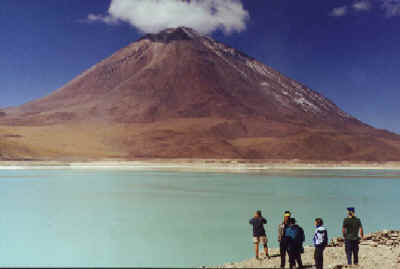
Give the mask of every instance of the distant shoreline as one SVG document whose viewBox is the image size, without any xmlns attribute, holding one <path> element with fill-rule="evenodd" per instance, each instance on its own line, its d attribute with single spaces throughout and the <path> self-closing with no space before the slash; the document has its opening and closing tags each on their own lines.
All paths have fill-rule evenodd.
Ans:
<svg viewBox="0 0 400 269">
<path fill-rule="evenodd" d="M 132 161 L 122 160 L 107 160 L 85 161 L 0 161 L 0 170 L 37 169 L 105 169 L 128 170 L 161 170 L 184 171 L 193 171 L 238 172 L 263 171 L 290 170 L 400 170 L 400 162 L 389 162 L 385 163 L 367 162 L 311 162 L 309 163 L 297 161 L 262 161 L 255 160 L 205 159 L 149 159 L 145 160 L 136 160 Z"/>
</svg>

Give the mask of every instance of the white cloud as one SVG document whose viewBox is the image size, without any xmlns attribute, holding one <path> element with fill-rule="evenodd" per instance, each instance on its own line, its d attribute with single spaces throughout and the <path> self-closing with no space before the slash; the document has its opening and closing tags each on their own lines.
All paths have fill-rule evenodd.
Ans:
<svg viewBox="0 0 400 269">
<path fill-rule="evenodd" d="M 348 10 L 347 6 L 341 6 L 343 7 L 338 7 L 333 9 L 330 14 L 330 16 L 339 17 L 344 16 L 346 15 Z"/>
<path fill-rule="evenodd" d="M 400 16 L 400 0 L 381 0 L 382 2 L 382 7 L 384 10 L 386 14 L 386 16 L 391 17 L 396 16 Z"/>
<path fill-rule="evenodd" d="M 110 16 L 106 16 L 99 14 L 89 14 L 86 20 L 86 22 L 101 22 L 112 25 L 113 24 L 118 24 L 118 19 L 115 18 Z"/>
<path fill-rule="evenodd" d="M 340 7 L 335 8 L 331 11 L 330 16 L 334 16 L 339 17 L 347 15 L 349 13 L 349 9 L 351 8 L 356 12 L 367 11 L 372 9 L 374 5 L 381 6 L 387 17 L 400 16 L 400 0 L 355 0 L 351 6 L 347 5 Z"/>
<path fill-rule="evenodd" d="M 365 0 L 362 0 L 354 2 L 352 6 L 355 11 L 367 11 L 371 9 L 371 3 L 369 1 Z"/>
<path fill-rule="evenodd" d="M 147 33 L 156 33 L 166 28 L 170 28 L 184 26 L 192 28 L 203 34 L 211 33 L 219 29 L 228 34 L 236 31 L 240 32 L 246 29 L 246 23 L 249 17 L 249 13 L 243 7 L 241 0 L 112 0 L 107 15 L 101 15 L 89 14 L 87 20 L 94 22 L 101 22 L 109 24 L 114 24 L 119 21 L 123 21 L 128 23 L 142 32 Z"/>
</svg>

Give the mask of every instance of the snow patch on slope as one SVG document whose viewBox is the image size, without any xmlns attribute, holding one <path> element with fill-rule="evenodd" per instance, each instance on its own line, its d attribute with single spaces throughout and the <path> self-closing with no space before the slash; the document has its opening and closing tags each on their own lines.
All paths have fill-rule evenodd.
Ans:
<svg viewBox="0 0 400 269">
<path fill-rule="evenodd" d="M 215 53 L 218 56 L 226 63 L 232 67 L 242 75 L 247 78 L 247 75 L 234 64 L 225 57 L 224 58 L 224 54 L 227 54 L 234 55 L 235 53 L 237 51 L 224 45 L 216 42 L 210 38 L 208 38 L 202 42 L 205 46 Z"/>
<path fill-rule="evenodd" d="M 290 106 L 290 103 L 298 105 L 302 108 L 303 111 L 314 113 L 320 113 L 333 111 L 340 116 L 344 118 L 352 118 L 350 115 L 344 112 L 331 102 L 325 98 L 323 96 L 299 83 L 286 77 L 277 71 L 255 60 L 240 53 L 236 50 L 221 43 L 219 43 L 209 37 L 202 38 L 202 43 L 219 57 L 226 63 L 231 66 L 241 74 L 248 79 L 248 76 L 239 65 L 235 64 L 236 61 L 232 61 L 232 57 L 242 62 L 245 66 L 267 80 L 260 82 L 260 86 L 266 88 L 270 88 L 274 87 L 267 81 L 272 81 L 280 86 L 279 90 L 275 89 L 274 94 L 278 102 L 285 106 Z"/>
<path fill-rule="evenodd" d="M 308 107 L 311 111 L 315 112 L 318 111 L 319 113 L 320 109 L 302 96 L 302 97 L 294 99 L 294 102 L 300 105 L 305 109 L 308 111 Z"/>
<path fill-rule="evenodd" d="M 351 116 L 340 109 L 321 95 L 311 90 L 297 82 L 293 80 L 287 78 L 278 72 L 262 64 L 255 60 L 246 59 L 246 63 L 247 67 L 256 72 L 265 78 L 276 82 L 282 87 L 281 94 L 287 96 L 291 96 L 293 102 L 301 106 L 303 110 L 309 112 L 318 113 L 324 111 L 335 111 L 339 115 L 344 118 L 352 118 Z M 262 82 L 260 86 L 268 86 L 266 82 Z"/>
<path fill-rule="evenodd" d="M 193 39 L 201 36 L 200 35 L 197 31 L 196 31 L 193 29 L 189 29 L 185 27 L 180 28 L 191 38 Z"/>
</svg>

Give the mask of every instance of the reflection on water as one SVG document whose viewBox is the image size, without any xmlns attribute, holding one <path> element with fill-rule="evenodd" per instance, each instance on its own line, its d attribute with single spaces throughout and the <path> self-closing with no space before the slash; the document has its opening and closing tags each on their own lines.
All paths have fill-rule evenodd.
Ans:
<svg viewBox="0 0 400 269">
<path fill-rule="evenodd" d="M 261 209 L 268 221 L 267 228 L 270 246 L 276 247 L 277 228 L 284 210 L 291 210 L 306 233 L 307 243 L 311 243 L 314 217 L 322 217 L 328 227 L 330 236 L 339 235 L 346 206 L 355 206 L 367 232 L 388 228 L 397 228 L 400 218 L 397 213 L 400 172 L 385 170 L 313 170 L 287 171 L 279 170 L 234 174 L 212 173 L 115 171 L 55 170 L 20 170 L 16 171 L 0 171 L 0 227 L 3 232 L 0 241 L 0 266 L 196 266 L 221 264 L 229 261 L 245 259 L 252 256 L 251 228 L 247 221 L 257 209 Z"/>
</svg>

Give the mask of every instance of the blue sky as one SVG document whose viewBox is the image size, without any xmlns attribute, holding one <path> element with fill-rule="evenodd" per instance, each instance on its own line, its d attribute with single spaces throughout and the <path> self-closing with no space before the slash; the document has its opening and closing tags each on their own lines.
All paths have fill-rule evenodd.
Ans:
<svg viewBox="0 0 400 269">
<path fill-rule="evenodd" d="M 344 110 L 368 124 L 400 133 L 400 0 L 321 1 L 317 0 L 298 1 L 288 0 L 242 0 L 244 9 L 248 11 L 249 16 L 246 22 L 246 29 L 226 35 L 220 29 L 211 34 L 217 40 L 228 44 L 238 49 L 326 96 Z M 88 14 L 106 15 L 112 0 L 42 0 L 38 1 L 26 0 L 3 0 L 0 9 L 0 71 L 1 84 L 0 107 L 15 106 L 46 95 L 60 87 L 91 66 L 139 38 L 143 34 L 126 22 L 108 24 L 101 21 L 88 21 Z"/>
</svg>

